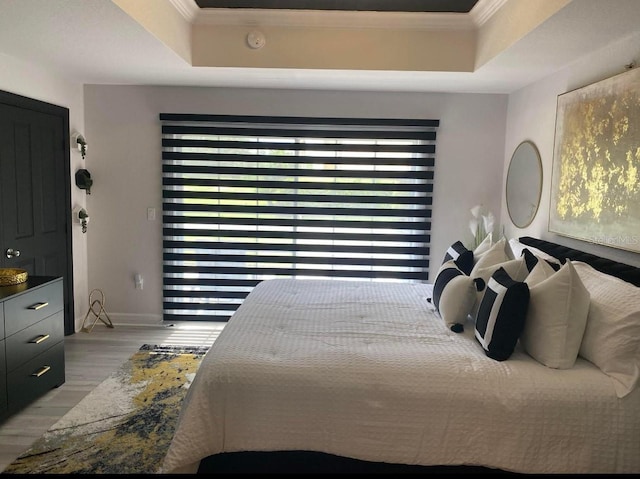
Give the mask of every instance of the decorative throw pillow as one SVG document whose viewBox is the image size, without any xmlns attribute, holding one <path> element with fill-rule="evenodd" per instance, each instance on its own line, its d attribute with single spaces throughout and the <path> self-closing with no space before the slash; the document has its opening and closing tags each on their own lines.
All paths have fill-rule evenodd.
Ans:
<svg viewBox="0 0 640 479">
<path fill-rule="evenodd" d="M 509 260 L 505 248 L 507 244 L 505 239 L 502 238 L 491 246 L 488 250 L 474 257 L 474 265 L 470 275 L 475 277 L 474 271 L 498 264 Z"/>
<path fill-rule="evenodd" d="M 529 285 L 530 297 L 523 333 L 519 339 L 525 351 L 539 362 L 551 368 L 564 369 L 572 368 L 577 358 L 585 329 L 590 303 L 590 295 L 577 273 L 571 261 L 567 261 L 557 273 L 546 261 L 540 260 L 525 281 Z"/>
<path fill-rule="evenodd" d="M 550 255 L 537 248 L 521 243 L 517 238 L 513 238 L 509 240 L 507 248 L 511 251 L 510 256 L 513 258 L 519 258 L 525 248 L 538 257 L 559 265 L 563 264 L 561 260 Z"/>
<path fill-rule="evenodd" d="M 491 231 L 480 244 L 473 249 L 474 258 L 478 257 L 490 249 L 493 244 L 492 235 Z"/>
<path fill-rule="evenodd" d="M 579 355 L 593 363 L 612 379 L 618 397 L 624 397 L 637 387 L 640 379 L 640 288 L 613 276 L 598 271 L 586 263 L 574 261 L 574 266 L 591 297 L 585 330 L 580 348 Z"/>
<path fill-rule="evenodd" d="M 478 291 L 474 305 L 471 311 L 471 315 L 475 317 L 478 311 L 485 287 L 491 277 L 499 268 L 503 268 L 511 278 L 517 281 L 523 281 L 528 276 L 529 272 L 525 258 L 523 257 L 513 260 L 509 260 L 483 268 L 478 269 L 474 267 L 471 276 L 478 284 Z"/>
<path fill-rule="evenodd" d="M 527 249 L 526 248 L 522 250 L 521 256 L 524 260 L 526 264 L 527 269 L 528 269 L 530 273 L 532 271 L 539 260 L 536 256 Z"/>
<path fill-rule="evenodd" d="M 523 329 L 529 301 L 529 289 L 527 283 L 513 280 L 503 268 L 499 268 L 491 277 L 488 283 L 477 314 L 475 328 L 475 336 L 482 346 L 487 356 L 499 361 L 507 360 L 512 354 Z"/>
<path fill-rule="evenodd" d="M 447 250 L 444 257 L 442 265 L 443 264 L 450 260 L 453 260 L 461 271 L 468 275 L 473 267 L 474 256 L 473 255 L 473 251 L 469 250 L 463 245 L 461 241 L 455 241 Z"/>
<path fill-rule="evenodd" d="M 449 260 L 442 265 L 438 272 L 434 283 L 433 292 L 433 302 L 437 310 L 447 326 L 456 333 L 464 331 L 464 326 L 475 300 L 476 290 L 475 282 L 458 268 L 453 260 Z"/>
<path fill-rule="evenodd" d="M 530 288 L 547 279 L 551 277 L 556 271 L 547 261 L 536 261 L 533 267 L 528 275 L 525 280 Z M 526 267 L 529 268 L 529 265 Z M 526 263 L 526 257 L 525 260 Z"/>
<path fill-rule="evenodd" d="M 558 263 L 543 259 L 537 256 L 533 253 L 527 248 L 524 248 L 521 255 L 524 259 L 527 265 L 527 269 L 531 272 L 534 268 L 536 264 L 540 261 L 546 262 L 554 271 L 558 271 L 560 269 L 561 265 Z"/>
</svg>

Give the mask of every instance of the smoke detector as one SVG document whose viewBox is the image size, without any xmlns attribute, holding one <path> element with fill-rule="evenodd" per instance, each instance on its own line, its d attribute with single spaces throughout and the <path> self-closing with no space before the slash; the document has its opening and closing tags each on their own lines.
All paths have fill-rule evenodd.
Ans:
<svg viewBox="0 0 640 479">
<path fill-rule="evenodd" d="M 246 38 L 248 46 L 253 49 L 260 49 L 265 45 L 266 41 L 264 34 L 260 31 L 256 30 L 253 30 L 248 33 Z"/>
</svg>

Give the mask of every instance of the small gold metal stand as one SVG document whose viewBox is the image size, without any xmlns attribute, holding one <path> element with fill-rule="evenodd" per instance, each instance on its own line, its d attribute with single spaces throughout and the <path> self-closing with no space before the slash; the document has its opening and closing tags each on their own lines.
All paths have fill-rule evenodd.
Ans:
<svg viewBox="0 0 640 479">
<path fill-rule="evenodd" d="M 99 289 L 95 289 L 90 292 L 89 301 L 90 305 L 84 319 L 81 331 L 86 332 L 91 332 L 94 327 L 99 320 L 105 324 L 109 328 L 115 328 L 109 317 L 105 309 L 104 310 L 105 298 L 104 293 Z M 96 317 L 93 323 L 90 327 L 86 327 L 85 324 L 91 312 Z M 93 299 L 94 292 L 95 293 L 100 295 L 100 299 Z M 97 312 L 94 308 L 98 308 Z M 104 313 L 104 319 L 102 316 Z"/>
</svg>

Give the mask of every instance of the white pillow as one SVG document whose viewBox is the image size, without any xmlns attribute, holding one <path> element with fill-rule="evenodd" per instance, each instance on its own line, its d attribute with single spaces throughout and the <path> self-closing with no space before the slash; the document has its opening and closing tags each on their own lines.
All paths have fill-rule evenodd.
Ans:
<svg viewBox="0 0 640 479">
<path fill-rule="evenodd" d="M 551 368 L 562 369 L 572 368 L 578 355 L 586 325 L 590 302 L 590 295 L 577 273 L 570 260 L 556 272 L 546 261 L 538 261 L 525 281 L 529 285 L 530 299 L 523 332 L 520 341 L 525 351 L 539 362 Z"/>
<path fill-rule="evenodd" d="M 489 233 L 485 238 L 473 251 L 474 259 L 478 257 L 489 250 L 493 244 L 492 235 L 492 233 Z"/>
<path fill-rule="evenodd" d="M 617 396 L 621 398 L 625 396 L 638 386 L 640 375 L 640 288 L 613 276 L 598 271 L 586 263 L 574 262 L 575 269 L 591 296 L 590 306 L 585 330 L 579 354 L 597 366 L 606 374 L 612 378 Z"/>
<path fill-rule="evenodd" d="M 529 251 L 538 257 L 549 261 L 558 264 L 562 264 L 562 262 L 557 258 L 551 255 L 550 255 L 539 249 L 522 243 L 516 238 L 511 238 L 508 243 L 508 247 L 510 251 L 510 255 L 514 258 L 518 258 L 521 256 L 524 249 L 529 249 Z"/>
<path fill-rule="evenodd" d="M 530 288 L 545 280 L 549 278 L 556 272 L 550 264 L 545 261 L 541 261 L 538 257 L 538 260 L 535 265 L 525 280 Z"/>
<path fill-rule="evenodd" d="M 483 268 L 474 268 L 470 277 L 477 278 L 482 278 L 486 283 L 498 268 L 502 267 L 514 281 L 518 281 L 520 282 L 525 280 L 529 274 L 524 256 L 517 259 L 504 261 L 499 263 L 493 264 Z"/>
<path fill-rule="evenodd" d="M 474 275 L 474 271 L 507 261 L 509 258 L 506 252 L 507 243 L 505 239 L 503 237 L 488 249 L 482 253 L 476 255 L 474 251 L 474 266 L 471 273 L 471 277 Z"/>
</svg>

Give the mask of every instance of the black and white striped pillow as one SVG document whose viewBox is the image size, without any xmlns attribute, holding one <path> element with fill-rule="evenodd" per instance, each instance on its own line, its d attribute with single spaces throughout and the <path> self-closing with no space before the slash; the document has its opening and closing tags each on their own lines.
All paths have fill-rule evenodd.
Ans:
<svg viewBox="0 0 640 479">
<path fill-rule="evenodd" d="M 434 283 L 433 292 L 433 303 L 441 317 L 449 329 L 454 332 L 459 333 L 464 331 L 464 323 L 466 322 L 475 301 L 477 288 L 476 281 L 461 271 L 453 260 L 449 260 L 442 265 L 439 270 Z"/>
<path fill-rule="evenodd" d="M 500 267 L 493 274 L 489 280 L 477 313 L 475 328 L 475 336 L 482 346 L 487 356 L 499 361 L 507 360 L 513 352 L 524 327 L 529 301 L 529 288 L 525 282 L 516 281 L 511 278 L 504 268 Z"/>
<path fill-rule="evenodd" d="M 531 272 L 534 268 L 538 261 L 539 261 L 543 258 L 540 258 L 533 253 L 527 248 L 524 248 L 521 255 L 525 260 L 528 271 Z M 557 263 L 547 260 L 545 260 L 548 265 L 555 271 L 559 271 L 561 264 Z"/>
<path fill-rule="evenodd" d="M 456 241 L 446 251 L 442 264 L 446 263 L 448 261 L 453 260 L 461 271 L 467 275 L 469 275 L 474 265 L 474 256 L 473 252 L 464 246 L 461 241 Z"/>
</svg>

